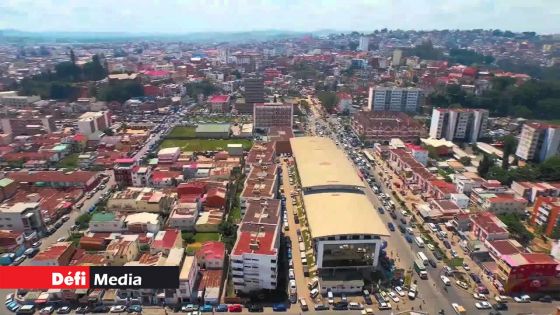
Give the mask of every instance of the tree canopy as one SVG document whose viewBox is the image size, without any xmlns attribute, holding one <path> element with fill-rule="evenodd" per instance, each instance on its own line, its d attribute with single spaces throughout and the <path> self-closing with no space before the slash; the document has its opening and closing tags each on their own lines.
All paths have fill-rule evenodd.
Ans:
<svg viewBox="0 0 560 315">
<path fill-rule="evenodd" d="M 319 100 L 324 108 L 327 112 L 332 112 L 332 111 L 337 104 L 338 102 L 338 98 L 335 92 L 323 91 L 322 91 L 317 94 Z"/>
</svg>

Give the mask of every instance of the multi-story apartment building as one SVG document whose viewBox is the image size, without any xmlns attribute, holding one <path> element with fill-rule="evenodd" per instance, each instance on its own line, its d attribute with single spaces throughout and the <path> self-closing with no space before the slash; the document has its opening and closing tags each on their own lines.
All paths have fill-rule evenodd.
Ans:
<svg viewBox="0 0 560 315">
<path fill-rule="evenodd" d="M 369 38 L 365 36 L 361 36 L 359 40 L 359 45 L 357 49 L 359 51 L 367 52 L 369 49 Z"/>
<path fill-rule="evenodd" d="M 523 126 L 516 152 L 516 156 L 525 161 L 534 161 L 538 162 L 543 161 L 553 156 L 560 154 L 560 125 L 545 124 L 536 122 L 531 122 L 523 125 Z"/>
<path fill-rule="evenodd" d="M 253 111 L 253 120 L 254 128 L 258 128 L 265 129 L 273 127 L 293 127 L 293 104 L 287 103 L 265 103 L 263 104 L 255 104 Z"/>
<path fill-rule="evenodd" d="M 110 115 L 108 111 L 100 111 L 98 112 L 87 112 L 81 115 L 77 121 L 78 127 L 79 132 L 89 137 L 95 134 L 98 134 L 111 126 L 111 122 Z"/>
<path fill-rule="evenodd" d="M 510 255 L 504 255 L 499 259 L 496 260 L 497 268 L 497 272 L 494 276 L 495 278 L 494 282 L 500 292 L 507 294 L 554 294 L 560 290 L 560 262 L 548 254 L 542 253 L 517 253 Z"/>
<path fill-rule="evenodd" d="M 408 112 L 417 112 L 422 103 L 423 97 L 423 91 L 418 88 L 406 87 L 408 88 L 398 87 L 369 87 L 368 108 L 371 111 L 385 111 Z"/>
<path fill-rule="evenodd" d="M 116 184 L 121 187 L 125 187 L 133 185 L 133 172 L 136 168 L 137 161 L 133 158 L 118 158 L 115 162 L 113 169 Z"/>
<path fill-rule="evenodd" d="M 381 142 L 387 142 L 394 138 L 398 138 L 406 142 L 416 142 L 424 133 L 423 127 L 413 119 L 404 113 L 386 112 L 372 112 L 360 111 L 352 116 L 351 126 L 355 133 L 368 143 Z"/>
<path fill-rule="evenodd" d="M 11 134 L 13 137 L 23 135 L 28 135 L 43 134 L 50 133 L 56 130 L 55 122 L 53 116 L 49 115 L 40 117 L 38 116 L 27 117 L 11 118 L 5 118 L 1 119 L 2 129 L 5 134 Z"/>
<path fill-rule="evenodd" d="M 261 103 L 265 103 L 264 92 L 264 82 L 262 78 L 244 78 L 245 98 L 245 102 L 250 104 Z"/>
<path fill-rule="evenodd" d="M 245 210 L 252 201 L 264 199 L 275 199 L 277 196 L 276 191 L 277 193 L 279 179 L 278 175 L 279 171 L 279 167 L 274 164 L 270 165 L 253 165 L 253 166 L 245 182 L 244 188 L 240 196 L 240 204 L 242 213 L 245 213 Z"/>
<path fill-rule="evenodd" d="M 230 256 L 231 269 L 234 287 L 236 291 L 247 293 L 262 290 L 272 290 L 277 287 L 278 277 L 278 255 L 280 243 L 280 202 L 277 198 L 268 200 L 252 201 L 248 207 L 238 232 L 238 238 Z"/>
<path fill-rule="evenodd" d="M 11 108 L 23 108 L 32 104 L 33 103 L 41 100 L 40 96 L 34 95 L 36 96 L 18 96 L 16 91 L 8 91 L 0 93 L 0 105 L 2 105 Z"/>
<path fill-rule="evenodd" d="M 42 232 L 45 228 L 44 221 L 40 209 L 40 204 L 37 202 L 19 202 L 12 205 L 4 205 L 0 206 L 0 230 L 12 230 L 18 232 Z"/>
<path fill-rule="evenodd" d="M 439 139 L 443 138 L 449 141 L 457 140 L 462 141 L 476 142 L 480 138 L 486 136 L 489 113 L 488 110 L 482 109 L 456 109 L 434 108 L 432 114 L 430 129 L 430 138 Z"/>
<path fill-rule="evenodd" d="M 555 229 L 560 230 L 560 197 L 537 197 L 536 201 L 533 208 L 533 212 L 530 221 L 534 225 L 544 228 L 544 233 L 548 236 L 552 236 Z"/>
</svg>

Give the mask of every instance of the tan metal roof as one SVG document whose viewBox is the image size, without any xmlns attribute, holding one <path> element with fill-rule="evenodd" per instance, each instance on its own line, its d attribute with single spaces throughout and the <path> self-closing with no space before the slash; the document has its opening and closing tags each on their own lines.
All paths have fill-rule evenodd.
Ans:
<svg viewBox="0 0 560 315">
<path fill-rule="evenodd" d="M 302 187 L 326 186 L 331 185 L 342 185 L 364 187 L 364 184 L 358 175 L 357 171 L 352 165 L 342 150 L 338 149 L 336 145 L 331 139 L 323 137 L 297 137 L 290 139 L 292 150 L 295 157 Z"/>
<path fill-rule="evenodd" d="M 367 196 L 359 193 L 335 192 L 330 193 L 317 193 L 304 195 L 304 204 L 312 238 L 342 235 L 370 235 L 389 236 L 389 232 L 371 203 Z"/>
</svg>

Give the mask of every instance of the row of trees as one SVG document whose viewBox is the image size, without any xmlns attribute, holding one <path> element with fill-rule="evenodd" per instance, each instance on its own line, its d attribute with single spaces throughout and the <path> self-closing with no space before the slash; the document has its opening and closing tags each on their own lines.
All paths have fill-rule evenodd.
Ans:
<svg viewBox="0 0 560 315">
<path fill-rule="evenodd" d="M 486 91 L 480 96 L 466 93 L 457 85 L 449 85 L 440 90 L 433 93 L 428 96 L 428 100 L 433 106 L 440 107 L 449 107 L 455 104 L 461 104 L 461 106 L 468 108 L 484 108 L 489 110 L 492 115 L 530 118 L 541 119 L 560 119 L 560 80 L 553 80 L 543 81 L 531 80 L 519 86 L 515 85 L 515 80 L 510 78 L 501 77 L 492 79 L 492 88 Z"/>
<path fill-rule="evenodd" d="M 55 71 L 46 71 L 32 77 L 23 79 L 20 85 L 20 90 L 23 95 L 39 95 L 45 99 L 65 99 L 72 100 L 78 97 L 80 87 L 76 85 L 81 82 L 101 80 L 107 76 L 106 68 L 102 65 L 98 55 L 94 55 L 90 61 L 81 66 L 76 65 L 76 59 L 72 50 L 70 53 L 70 61 L 62 62 L 55 65 Z"/>
<path fill-rule="evenodd" d="M 457 63 L 466 65 L 485 64 L 491 64 L 495 61 L 494 57 L 480 54 L 472 50 L 467 49 L 453 48 L 449 50 L 449 54 L 445 55 L 442 49 L 435 48 L 430 40 L 428 40 L 412 48 L 406 49 L 404 52 L 405 56 L 416 56 L 422 59 L 429 60 L 447 60 L 452 63 Z"/>
<path fill-rule="evenodd" d="M 514 181 L 560 181 L 560 157 L 556 156 L 538 164 L 529 164 L 521 167 L 509 168 L 503 166 L 509 163 L 504 163 L 500 166 L 495 164 L 497 159 L 495 156 L 487 155 L 485 154 L 478 167 L 479 175 L 486 179 L 494 179 L 500 181 L 502 184 L 509 185 Z"/>
</svg>

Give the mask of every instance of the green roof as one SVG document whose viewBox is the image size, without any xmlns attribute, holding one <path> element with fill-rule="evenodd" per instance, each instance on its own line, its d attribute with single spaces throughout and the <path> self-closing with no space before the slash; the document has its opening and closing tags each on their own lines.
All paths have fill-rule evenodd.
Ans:
<svg viewBox="0 0 560 315">
<path fill-rule="evenodd" d="M 197 126 L 196 131 L 197 133 L 204 132 L 220 132 L 229 133 L 230 125 L 231 124 L 226 123 L 224 124 L 201 124 Z"/>
<path fill-rule="evenodd" d="M 106 212 L 99 212 L 101 213 L 96 213 L 92 215 L 91 221 L 102 222 L 112 221 L 115 219 L 115 215 L 114 213 Z"/>
<path fill-rule="evenodd" d="M 157 165 L 159 160 L 157 159 L 159 158 L 153 158 L 149 160 L 148 163 L 150 165 Z"/>
<path fill-rule="evenodd" d="M 5 187 L 9 185 L 14 182 L 14 181 L 8 178 L 4 178 L 0 180 L 0 187 Z"/>
<path fill-rule="evenodd" d="M 53 147 L 53 151 L 59 152 L 62 151 L 66 150 L 68 147 L 69 146 L 65 144 L 61 144 L 59 145 L 55 145 L 57 146 Z"/>
</svg>

